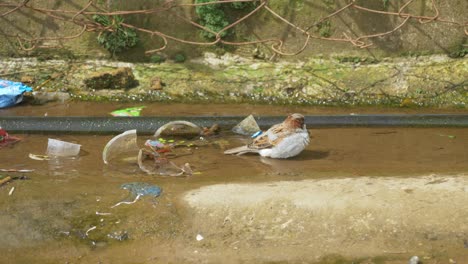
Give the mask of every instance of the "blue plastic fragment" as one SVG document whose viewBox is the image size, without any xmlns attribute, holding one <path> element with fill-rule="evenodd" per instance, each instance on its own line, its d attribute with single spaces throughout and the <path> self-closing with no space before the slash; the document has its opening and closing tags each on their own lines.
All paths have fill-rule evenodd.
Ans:
<svg viewBox="0 0 468 264">
<path fill-rule="evenodd" d="M 251 138 L 255 138 L 262 134 L 264 132 L 260 130 L 261 131 L 258 131 L 251 136 Z"/>
<path fill-rule="evenodd" d="M 10 107 L 19 103 L 22 101 L 24 92 L 30 92 L 34 90 L 30 87 L 25 85 L 20 82 L 16 82 L 5 80 L 0 79 L 0 108 Z"/>
<path fill-rule="evenodd" d="M 157 140 L 147 140 L 145 143 L 146 147 L 147 146 L 158 148 L 163 148 L 165 145 L 159 141 Z"/>
<path fill-rule="evenodd" d="M 126 183 L 121 185 L 121 189 L 123 189 L 127 190 L 134 196 L 150 196 L 157 197 L 161 194 L 162 190 L 161 188 L 155 185 L 151 185 L 147 183 L 141 182 L 132 182 L 130 183 Z"/>
</svg>

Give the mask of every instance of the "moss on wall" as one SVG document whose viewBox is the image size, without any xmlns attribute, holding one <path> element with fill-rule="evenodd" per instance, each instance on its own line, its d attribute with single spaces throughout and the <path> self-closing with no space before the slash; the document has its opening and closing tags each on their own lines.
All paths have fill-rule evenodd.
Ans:
<svg viewBox="0 0 468 264">
<path fill-rule="evenodd" d="M 4 60 L 0 64 L 4 71 L 14 73 L 10 77 L 19 81 L 24 75 L 37 77 L 38 83 L 49 80 L 40 90 L 45 91 L 61 91 L 70 93 L 73 98 L 80 100 L 155 101 L 188 102 L 238 102 L 317 105 L 372 105 L 381 104 L 406 107 L 419 106 L 444 107 L 458 107 L 465 108 L 468 103 L 468 60 L 460 59 L 452 59 L 445 56 L 434 56 L 405 59 L 387 59 L 379 63 L 369 64 L 353 63 L 342 63 L 335 59 L 311 59 L 305 62 L 295 62 L 269 63 L 256 60 L 248 60 L 229 55 L 219 56 L 212 54 L 201 60 L 196 60 L 182 64 L 167 62 L 157 64 L 141 63 L 123 63 L 104 61 L 78 61 L 74 63 L 59 60 L 43 61 L 18 59 Z M 95 72 L 111 71 L 120 67 L 127 67 L 131 69 L 139 85 L 131 89 L 86 89 L 85 80 Z M 164 84 L 155 91 L 152 84 L 155 79 Z M 49 78 L 60 68 L 63 74 L 60 78 Z M 47 76 L 41 79 L 36 76 Z"/>
</svg>

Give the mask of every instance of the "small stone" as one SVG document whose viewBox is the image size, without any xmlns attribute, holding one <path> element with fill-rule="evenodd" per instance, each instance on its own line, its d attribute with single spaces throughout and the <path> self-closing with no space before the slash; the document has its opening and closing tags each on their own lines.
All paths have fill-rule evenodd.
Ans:
<svg viewBox="0 0 468 264">
<path fill-rule="evenodd" d="M 429 233 L 425 235 L 428 240 L 432 240 L 433 241 L 438 240 L 438 236 L 436 234 L 432 233 Z"/>
<path fill-rule="evenodd" d="M 62 77 L 63 75 L 63 73 L 55 72 L 49 77 L 53 80 L 58 79 Z"/>
<path fill-rule="evenodd" d="M 201 234 L 197 234 L 196 239 L 198 241 L 200 241 L 204 239 L 204 238 Z"/>
<path fill-rule="evenodd" d="M 20 81 L 23 83 L 27 84 L 31 84 L 35 82 L 35 78 L 31 76 L 25 75 L 26 76 L 22 76 Z"/>
<path fill-rule="evenodd" d="M 33 92 L 34 103 L 37 104 L 43 104 L 48 102 L 57 101 L 64 102 L 70 99 L 70 94 L 65 92 Z"/>
<path fill-rule="evenodd" d="M 118 241 L 123 241 L 128 239 L 129 237 L 127 232 L 125 231 L 117 231 L 112 233 L 111 233 L 107 235 L 109 238 L 114 239 Z"/>
<path fill-rule="evenodd" d="M 161 79 L 162 78 L 157 77 L 153 77 L 155 78 L 151 79 L 150 89 L 153 90 L 162 90 L 162 86 L 163 86 Z"/>
<path fill-rule="evenodd" d="M 409 98 L 404 98 L 400 104 L 401 107 L 409 107 L 414 106 L 416 105 L 413 99 Z"/>
<path fill-rule="evenodd" d="M 92 242 L 95 247 L 100 248 L 106 247 L 108 243 L 107 243 L 103 241 L 95 242 L 94 241 Z"/>
<path fill-rule="evenodd" d="M 215 135 L 219 133 L 220 129 L 219 125 L 215 124 L 210 127 L 211 128 L 205 127 L 203 128 L 202 133 L 203 136 L 211 136 Z"/>
<path fill-rule="evenodd" d="M 85 79 L 84 83 L 88 89 L 93 89 L 97 90 L 104 89 L 124 89 L 131 88 L 137 85 L 139 83 L 135 79 L 131 68 L 127 67 L 121 67 L 114 70 L 101 72 L 96 73 Z"/>
</svg>

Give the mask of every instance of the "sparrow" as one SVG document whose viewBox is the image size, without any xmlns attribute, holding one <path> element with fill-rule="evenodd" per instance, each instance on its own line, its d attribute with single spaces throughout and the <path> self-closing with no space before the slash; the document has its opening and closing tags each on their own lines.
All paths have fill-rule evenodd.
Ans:
<svg viewBox="0 0 468 264">
<path fill-rule="evenodd" d="M 304 116 L 297 113 L 289 115 L 282 123 L 273 126 L 265 132 L 254 138 L 250 144 L 243 146 L 231 149 L 225 151 L 224 154 L 232 154 L 241 155 L 247 153 L 257 153 L 264 157 L 275 158 L 289 158 L 300 154 L 306 147 L 309 143 L 309 135 L 304 122 Z"/>
</svg>

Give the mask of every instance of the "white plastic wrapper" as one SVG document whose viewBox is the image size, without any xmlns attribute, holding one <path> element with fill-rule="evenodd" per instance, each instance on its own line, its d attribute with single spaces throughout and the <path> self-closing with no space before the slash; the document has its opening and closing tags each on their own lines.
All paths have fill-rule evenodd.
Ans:
<svg viewBox="0 0 468 264">
<path fill-rule="evenodd" d="M 238 124 L 232 129 L 232 131 L 238 134 L 250 136 L 259 131 L 260 131 L 260 129 L 253 115 L 250 115 L 247 117 Z"/>
</svg>

